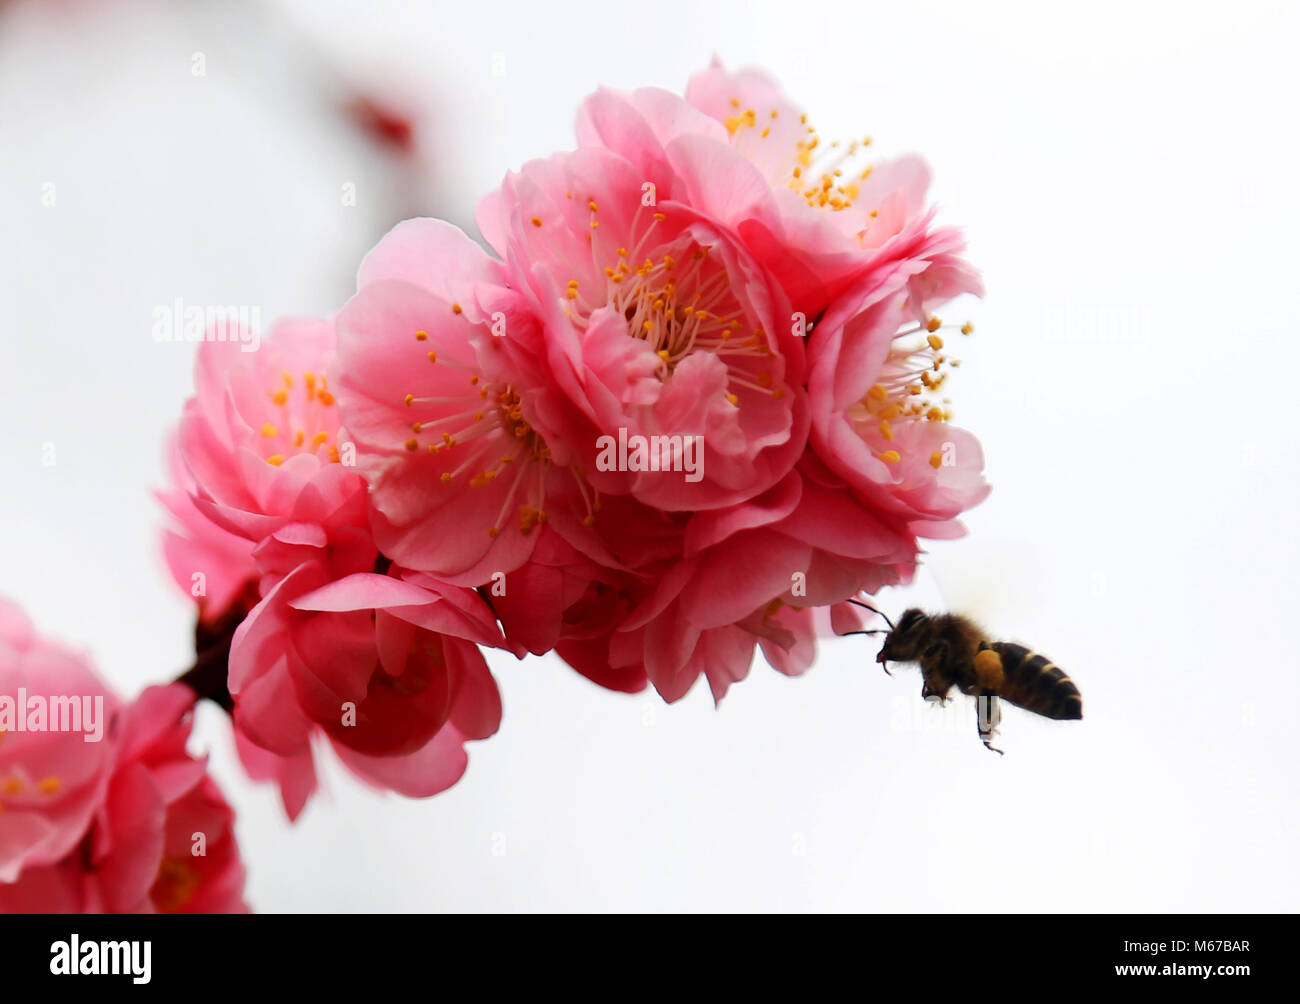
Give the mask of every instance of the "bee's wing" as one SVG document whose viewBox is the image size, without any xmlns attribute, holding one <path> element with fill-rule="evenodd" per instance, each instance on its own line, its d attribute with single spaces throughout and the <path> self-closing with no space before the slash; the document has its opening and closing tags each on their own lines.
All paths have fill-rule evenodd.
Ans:
<svg viewBox="0 0 1300 1004">
<path fill-rule="evenodd" d="M 938 594 L 940 609 L 963 614 L 996 632 L 996 624 L 1017 623 L 1019 611 L 1041 605 L 1043 584 L 1039 580 L 1039 567 L 1027 542 L 1009 539 L 997 540 L 986 533 L 984 537 L 970 536 L 952 541 L 932 542 L 931 551 L 922 560 Z"/>
</svg>

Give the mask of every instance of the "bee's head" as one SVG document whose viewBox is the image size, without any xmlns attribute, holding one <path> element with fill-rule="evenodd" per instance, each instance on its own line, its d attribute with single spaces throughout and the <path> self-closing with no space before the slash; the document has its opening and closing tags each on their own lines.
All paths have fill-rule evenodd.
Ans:
<svg viewBox="0 0 1300 1004">
<path fill-rule="evenodd" d="M 929 620 L 928 616 L 918 608 L 907 609 L 893 628 L 886 636 L 877 658 L 878 662 L 884 663 L 888 661 L 913 662 L 919 659 L 926 640 L 925 628 Z"/>
</svg>

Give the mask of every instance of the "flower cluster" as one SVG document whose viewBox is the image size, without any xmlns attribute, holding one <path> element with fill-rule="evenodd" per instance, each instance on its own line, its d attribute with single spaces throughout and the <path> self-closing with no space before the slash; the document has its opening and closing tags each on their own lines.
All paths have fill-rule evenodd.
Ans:
<svg viewBox="0 0 1300 1004">
<path fill-rule="evenodd" d="M 598 91 L 581 105 L 575 149 L 525 164 L 479 204 L 476 220 L 490 252 L 448 223 L 420 218 L 398 224 L 360 265 L 357 292 L 331 320 L 281 322 L 253 353 L 242 338 L 206 341 L 175 444 L 176 487 L 162 497 L 179 524 L 165 546 L 175 579 L 199 599 L 201 648 L 225 660 L 239 751 L 252 776 L 275 780 L 293 817 L 315 789 L 314 753 L 327 744 L 364 781 L 409 795 L 430 795 L 456 782 L 466 767 L 465 741 L 490 736 L 500 724 L 501 702 L 481 649 L 557 655 L 596 684 L 624 692 L 652 685 L 666 701 L 681 699 L 703 675 L 716 701 L 748 673 L 757 648 L 778 672 L 799 675 L 812 664 L 816 637 L 862 626 L 854 598 L 911 577 L 920 539 L 959 535 L 959 515 L 987 495 L 977 439 L 952 425 L 946 392 L 952 332 L 934 313 L 958 294 L 982 292 L 957 231 L 935 225 L 925 164 L 915 157 L 873 162 L 867 139 L 826 144 L 770 79 L 713 66 L 692 78 L 683 97 L 662 90 Z"/>
<path fill-rule="evenodd" d="M 186 913 L 243 912 L 244 873 L 233 835 L 233 813 L 206 770 L 206 763 L 186 754 L 196 693 L 180 683 L 147 688 L 134 702 L 125 705 L 107 689 L 81 656 L 37 636 L 19 609 L 0 600 L 0 913 L 48 912 L 71 913 Z"/>
</svg>

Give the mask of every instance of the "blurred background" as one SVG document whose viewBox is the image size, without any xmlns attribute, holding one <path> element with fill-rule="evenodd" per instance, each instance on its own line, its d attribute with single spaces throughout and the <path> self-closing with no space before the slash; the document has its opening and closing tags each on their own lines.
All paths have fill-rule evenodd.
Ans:
<svg viewBox="0 0 1300 1004">
<path fill-rule="evenodd" d="M 122 694 L 177 675 L 191 660 L 192 609 L 166 575 L 158 541 L 164 441 L 190 391 L 194 344 L 152 339 L 153 309 L 175 302 L 256 306 L 263 317 L 333 313 L 349 295 L 359 258 L 400 217 L 436 214 L 471 230 L 474 203 L 524 160 L 570 146 L 577 103 L 598 85 L 681 87 L 713 57 L 772 72 L 827 137 L 872 134 L 880 156 L 917 150 L 931 161 L 942 222 L 964 225 L 989 295 L 960 309 L 978 325 L 953 389 L 957 422 L 981 436 L 994 494 L 967 518 L 968 538 L 934 545 L 915 587 L 879 597 L 891 614 L 913 604 L 975 612 L 993 634 L 1047 651 L 1081 686 L 1087 718 L 1077 726 L 1006 711 L 999 758 L 979 745 L 969 704 L 925 705 L 916 672 L 885 677 L 866 638 L 832 641 L 806 677 L 787 680 L 760 661 L 717 710 L 701 685 L 678 704 L 602 691 L 554 660 L 491 656 L 506 706 L 500 734 L 472 747 L 469 772 L 450 792 L 422 802 L 371 792 L 326 759 L 326 793 L 290 828 L 272 791 L 242 778 L 221 712 L 203 706 L 196 740 L 236 808 L 252 906 L 260 911 L 671 910 L 1066 911 L 1292 911 L 1300 909 L 1297 658 L 1290 620 L 1300 542 L 1295 520 L 1300 444 L 1288 391 L 1299 354 L 1295 315 L 1300 13 L 1292 3 L 1091 3 L 1063 11 L 1036 4 L 716 3 L 345 3 L 332 0 L 8 0 L 0 9 L 0 592 L 24 606 L 40 630 L 86 650 Z"/>
</svg>

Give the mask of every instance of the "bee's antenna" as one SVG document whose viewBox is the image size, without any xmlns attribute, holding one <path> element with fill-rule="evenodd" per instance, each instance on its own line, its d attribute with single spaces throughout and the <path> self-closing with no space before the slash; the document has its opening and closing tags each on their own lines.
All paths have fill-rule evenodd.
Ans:
<svg viewBox="0 0 1300 1004">
<path fill-rule="evenodd" d="M 891 631 L 894 627 L 893 622 L 881 611 L 867 603 L 853 598 L 849 598 L 848 602 L 852 603 L 858 606 L 866 609 L 882 617 L 889 626 Z"/>
</svg>

